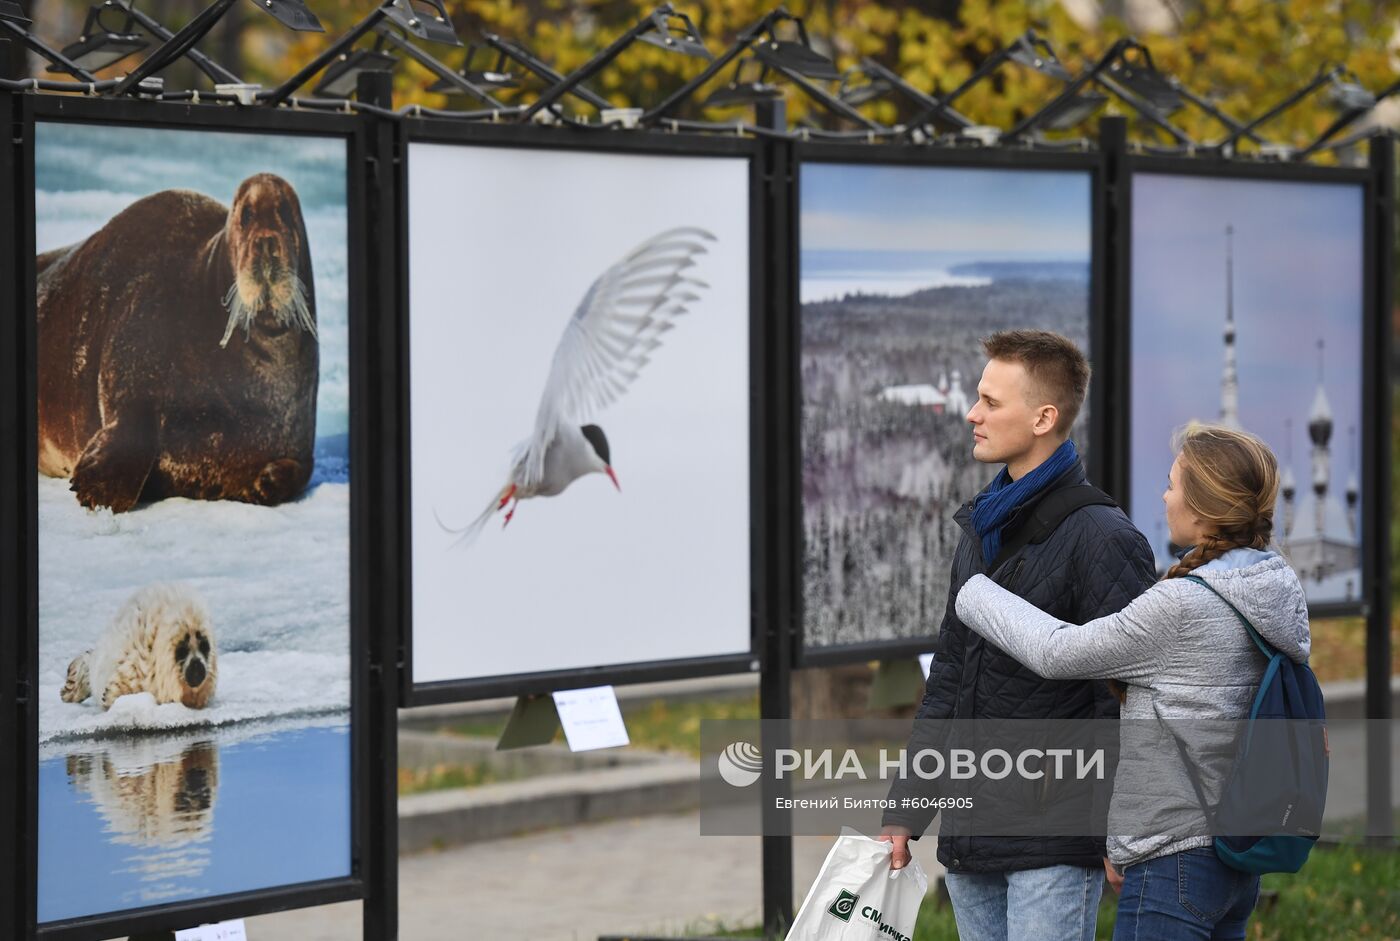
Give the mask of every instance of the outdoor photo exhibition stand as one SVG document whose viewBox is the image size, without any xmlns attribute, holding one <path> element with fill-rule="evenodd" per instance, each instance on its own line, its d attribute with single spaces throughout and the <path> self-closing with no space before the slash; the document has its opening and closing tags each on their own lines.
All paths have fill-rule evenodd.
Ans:
<svg viewBox="0 0 1400 941">
<path fill-rule="evenodd" d="M 704 133 L 662 120 L 656 130 L 498 123 L 394 111 L 388 73 L 359 75 L 357 107 L 346 112 L 0 92 L 0 277 L 10 314 L 0 332 L 0 429 L 11 444 L 0 464 L 0 808 L 0 922 L 11 937 L 93 941 L 334 902 L 362 900 L 365 939 L 397 938 L 397 707 L 757 671 L 762 719 L 791 719 L 793 670 L 935 651 L 951 513 L 980 489 L 965 428 L 990 330 L 1029 325 L 1061 330 L 1080 342 L 1095 366 L 1087 412 L 1076 434 L 1092 478 L 1133 516 L 1163 561 L 1170 556 L 1153 515 L 1172 426 L 1189 418 L 1233 422 L 1269 440 L 1288 471 L 1277 536 L 1307 584 L 1313 616 L 1366 618 L 1367 717 L 1389 719 L 1390 310 L 1394 142 L 1375 138 L 1366 169 L 1137 152 L 1121 119 L 1103 118 L 1097 147 L 814 141 L 789 133 L 782 101 L 759 103 L 757 124 Z M 792 920 L 792 838 L 763 836 L 761 907 L 769 934 Z M 1368 744 L 1368 833 L 1388 833 L 1389 746 L 1378 733 Z M 264 425 L 243 391 L 273 370 L 260 400 L 297 436 L 269 459 L 247 429 Z M 140 645 L 178 695 L 122 686 L 109 663 Z M 112 458 L 110 440 L 146 455 L 138 473 Z M 270 326 L 254 317 L 261 296 L 278 311 Z M 764 779 L 765 808 L 789 785 Z M 1329 297 L 1307 293 L 1322 269 Z"/>
</svg>

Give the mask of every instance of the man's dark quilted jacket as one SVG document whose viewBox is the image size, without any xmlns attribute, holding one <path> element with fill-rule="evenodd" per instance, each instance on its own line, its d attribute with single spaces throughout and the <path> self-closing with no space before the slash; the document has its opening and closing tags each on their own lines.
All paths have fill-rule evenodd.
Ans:
<svg viewBox="0 0 1400 941">
<path fill-rule="evenodd" d="M 1119 507 L 1093 504 L 1074 511 L 1043 541 L 1025 546 L 988 574 L 972 522 L 970 502 L 954 516 L 963 531 L 952 564 L 949 595 L 934 659 L 908 747 L 910 751 L 941 746 L 930 738 L 940 724 L 920 720 L 1002 718 L 1117 718 L 1118 703 L 1102 682 L 1045 680 L 967 628 L 957 618 L 954 601 L 963 583 L 980 572 L 1056 617 L 1078 625 L 1118 611 L 1155 581 L 1154 561 L 1148 543 Z M 956 834 L 946 818 L 939 838 L 938 859 L 952 871 L 1003 872 L 1066 864 L 1101 867 L 1105 840 L 1091 837 L 1002 837 Z M 1080 462 L 1014 511 L 1002 533 L 1009 543 L 1040 500 L 1056 489 L 1084 484 L 1087 479 Z M 883 823 L 907 826 L 917 837 L 930 825 L 935 811 L 890 810 Z M 893 799 L 926 794 L 917 778 L 894 782 L 889 795 Z"/>
</svg>

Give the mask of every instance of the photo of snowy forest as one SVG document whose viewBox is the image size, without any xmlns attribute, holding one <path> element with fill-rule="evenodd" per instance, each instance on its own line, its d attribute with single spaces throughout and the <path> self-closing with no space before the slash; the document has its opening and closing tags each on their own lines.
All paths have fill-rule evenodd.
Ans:
<svg viewBox="0 0 1400 941">
<path fill-rule="evenodd" d="M 806 164 L 801 170 L 801 348 L 805 643 L 810 647 L 830 647 L 935 636 L 946 604 L 949 566 L 959 535 L 953 512 L 987 484 L 999 467 L 975 462 L 967 415 L 985 362 L 980 339 L 999 329 L 1037 328 L 1063 332 L 1088 352 L 1090 250 L 1090 178 L 1087 172 Z M 1072 435 L 1082 454 L 1088 454 L 1086 405 Z"/>
</svg>

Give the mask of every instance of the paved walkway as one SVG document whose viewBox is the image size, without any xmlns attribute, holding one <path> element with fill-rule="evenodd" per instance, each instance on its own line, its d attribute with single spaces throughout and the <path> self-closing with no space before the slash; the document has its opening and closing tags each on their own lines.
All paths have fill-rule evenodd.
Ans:
<svg viewBox="0 0 1400 941">
<path fill-rule="evenodd" d="M 534 941 L 594 941 L 599 935 L 629 933 L 702 934 L 717 924 L 734 927 L 756 924 L 761 920 L 761 861 L 759 837 L 700 836 L 698 812 L 587 825 L 401 858 L 400 937 L 406 941 L 436 941 L 527 936 Z M 248 919 L 248 941 L 345 941 L 360 937 L 360 905 L 351 903 Z M 833 841 L 829 838 L 798 837 L 794 841 L 794 904 L 799 906 Z M 915 841 L 915 854 L 930 876 L 943 870 L 934 859 L 934 840 Z"/>
</svg>

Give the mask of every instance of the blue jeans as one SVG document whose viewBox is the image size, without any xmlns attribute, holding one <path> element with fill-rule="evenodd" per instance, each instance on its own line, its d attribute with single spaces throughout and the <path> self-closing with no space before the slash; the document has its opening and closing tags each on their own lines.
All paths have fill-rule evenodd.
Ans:
<svg viewBox="0 0 1400 941">
<path fill-rule="evenodd" d="M 1064 865 L 1001 873 L 947 873 L 944 878 L 954 910 L 960 941 L 1093 941 L 1099 902 L 1104 880 L 1104 869 Z"/>
<path fill-rule="evenodd" d="M 1204 847 L 1156 858 L 1127 867 L 1118 905 L 1113 941 L 1243 941 L 1248 920 L 1259 898 L 1260 878 L 1231 868 L 1220 861 L 1211 847 Z"/>
</svg>

